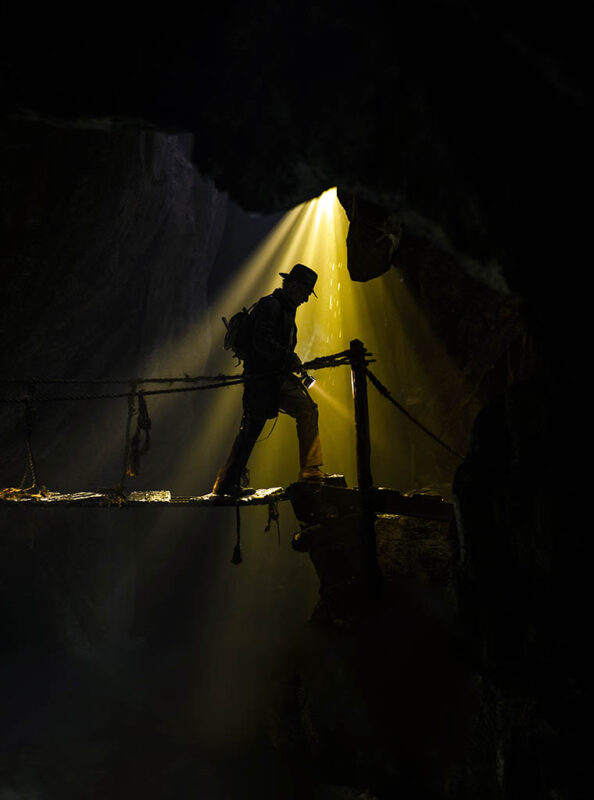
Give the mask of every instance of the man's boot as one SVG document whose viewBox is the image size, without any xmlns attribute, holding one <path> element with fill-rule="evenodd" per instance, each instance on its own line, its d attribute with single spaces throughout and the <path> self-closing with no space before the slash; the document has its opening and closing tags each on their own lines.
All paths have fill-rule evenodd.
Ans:
<svg viewBox="0 0 594 800">
<path fill-rule="evenodd" d="M 321 483 L 329 475 L 321 470 L 319 464 L 314 466 L 306 466 L 301 469 L 299 473 L 298 480 L 301 482 L 314 482 Z"/>
</svg>

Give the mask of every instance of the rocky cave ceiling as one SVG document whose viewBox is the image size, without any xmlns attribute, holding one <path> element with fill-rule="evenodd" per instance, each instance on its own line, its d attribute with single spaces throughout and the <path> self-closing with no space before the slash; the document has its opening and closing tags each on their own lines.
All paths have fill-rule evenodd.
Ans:
<svg viewBox="0 0 594 800">
<path fill-rule="evenodd" d="M 284 5 L 262 0 L 252 4 L 229 3 L 196 10 L 192 4 L 176 2 L 159 11 L 123 14 L 120 7 L 101 5 L 89 17 L 84 10 L 60 14 L 50 7 L 37 13 L 2 6 L 2 86 L 4 115 L 85 127 L 149 126 L 168 131 L 190 131 L 194 138 L 194 159 L 200 171 L 246 210 L 261 212 L 284 210 L 337 184 L 348 214 L 355 198 L 364 223 L 366 211 L 380 230 L 402 238 L 399 254 L 389 250 L 360 261 L 351 242 L 351 275 L 363 280 L 395 264 L 414 270 L 422 252 L 437 253 L 498 292 L 516 291 L 526 303 L 529 318 L 544 334 L 557 359 L 574 373 L 585 332 L 580 295 L 575 288 L 588 234 L 588 210 L 581 193 L 587 182 L 591 133 L 586 31 L 567 5 L 560 20 L 556 10 L 541 8 L 536 16 L 526 4 L 446 2 L 396 3 L 387 12 L 381 3 Z"/>
</svg>

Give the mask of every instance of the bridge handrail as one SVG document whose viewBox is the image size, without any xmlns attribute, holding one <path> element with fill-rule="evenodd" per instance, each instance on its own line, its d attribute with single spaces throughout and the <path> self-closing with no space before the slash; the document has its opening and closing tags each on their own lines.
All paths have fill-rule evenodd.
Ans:
<svg viewBox="0 0 594 800">
<path fill-rule="evenodd" d="M 188 376 L 169 378 L 95 379 L 39 379 L 35 378 L 21 379 L 0 379 L 0 384 L 25 385 L 29 388 L 28 394 L 15 397 L 0 397 L 0 404 L 25 403 L 35 395 L 35 402 L 44 402 L 123 398 L 135 397 L 141 391 L 145 396 L 192 391 L 202 391 L 244 383 L 254 379 L 278 374 L 278 370 L 256 376 L 246 376 L 239 374 L 220 374 L 212 376 Z M 41 396 L 34 391 L 37 385 L 125 385 L 138 387 L 145 384 L 162 383 L 176 383 L 178 382 L 189 383 L 206 381 L 206 385 L 192 386 L 164 389 L 132 389 L 126 392 L 117 392 L 82 394 L 74 394 L 58 396 Z M 349 355 L 350 351 L 346 350 L 339 353 L 318 357 L 302 364 L 305 370 L 314 370 L 338 367 L 350 363 Z"/>
</svg>

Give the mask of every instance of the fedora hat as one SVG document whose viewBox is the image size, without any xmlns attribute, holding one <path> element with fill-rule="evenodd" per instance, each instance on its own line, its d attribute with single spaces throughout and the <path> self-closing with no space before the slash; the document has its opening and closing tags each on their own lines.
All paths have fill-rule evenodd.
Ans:
<svg viewBox="0 0 594 800">
<path fill-rule="evenodd" d="M 318 276 L 316 272 L 310 268 L 302 264 L 295 264 L 289 273 L 280 272 L 279 274 L 281 277 L 293 280 L 300 284 L 316 297 L 317 297 L 314 288 Z"/>
</svg>

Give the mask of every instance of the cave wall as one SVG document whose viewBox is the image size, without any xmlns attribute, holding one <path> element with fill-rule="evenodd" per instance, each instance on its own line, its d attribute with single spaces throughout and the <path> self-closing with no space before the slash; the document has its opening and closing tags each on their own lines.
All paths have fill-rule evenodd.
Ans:
<svg viewBox="0 0 594 800">
<path fill-rule="evenodd" d="M 206 321 L 207 283 L 224 227 L 227 201 L 191 164 L 191 136 L 136 130 L 75 130 L 38 123 L 17 123 L 3 125 L 0 152 L 2 176 L 0 254 L 4 282 L 0 373 L 4 379 L 88 378 L 94 381 L 203 373 L 211 345 Z M 91 653 L 129 640 L 135 617 L 139 520 L 101 510 L 51 510 L 47 515 L 2 509 L 2 570 L 3 644 L 9 653 L 27 650 Z M 39 482 L 51 490 L 82 491 L 114 486 L 122 480 L 127 399 L 44 401 L 48 397 L 127 392 L 129 384 L 90 383 L 37 384 L 33 418 L 32 445 Z M 176 463 L 194 411 L 193 400 L 185 394 L 160 409 L 147 400 L 156 425 L 151 451 L 137 478 L 126 477 L 128 488 L 159 488 Z M 0 410 L 1 486 L 29 486 L 23 404 L 3 404 Z M 26 383 L 2 383 L 3 397 L 20 397 L 29 390 Z"/>
<path fill-rule="evenodd" d="M 1 372 L 4 379 L 125 379 L 201 373 L 211 347 L 208 325 L 198 325 L 206 319 L 207 282 L 224 226 L 226 198 L 198 174 L 190 160 L 191 135 L 169 135 L 147 130 L 76 130 L 39 123 L 7 123 L 2 129 L 1 264 L 4 281 Z M 41 481 L 73 489 L 115 483 L 120 477 L 126 409 L 126 400 L 37 403 L 35 409 L 35 451 Z M 18 485 L 22 475 L 23 445 L 22 408 L 3 404 L 1 424 L 3 435 L 2 484 Z M 127 391 L 130 385 L 109 384 L 37 386 L 38 393 L 48 397 Z M 18 397 L 27 391 L 26 384 L 3 384 L 7 396 Z M 168 431 L 173 441 L 182 434 L 173 426 Z M 167 453 L 161 451 L 153 461 L 153 469 Z"/>
</svg>

